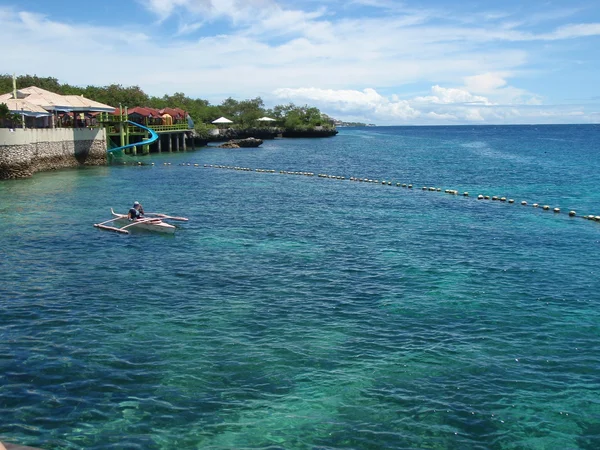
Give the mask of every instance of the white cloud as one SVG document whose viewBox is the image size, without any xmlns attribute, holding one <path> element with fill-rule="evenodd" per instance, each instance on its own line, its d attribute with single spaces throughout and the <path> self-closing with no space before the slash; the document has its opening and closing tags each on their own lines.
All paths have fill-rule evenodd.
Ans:
<svg viewBox="0 0 600 450">
<path fill-rule="evenodd" d="M 504 78 L 507 74 L 493 73 L 487 73 L 483 74 L 475 75 L 465 77 L 465 86 L 469 91 L 477 93 L 486 93 L 504 87 L 507 83 Z"/>
<path fill-rule="evenodd" d="M 416 97 L 413 101 L 415 102 L 424 103 L 445 104 L 458 103 L 479 104 L 488 105 L 492 104 L 486 97 L 474 95 L 469 92 L 465 89 L 459 88 L 444 88 L 436 85 L 431 88 L 432 96 L 420 97 Z"/>
<path fill-rule="evenodd" d="M 410 119 L 418 117 L 420 113 L 412 108 L 406 100 L 391 100 L 382 96 L 373 89 L 367 88 L 362 91 L 352 90 L 339 90 L 312 88 L 302 88 L 296 89 L 282 88 L 277 90 L 273 93 L 279 98 L 289 100 L 296 102 L 313 102 L 322 105 L 326 105 L 330 108 L 343 113 L 358 114 L 356 113 L 371 114 L 377 117 L 391 117 L 395 119 Z"/>
<path fill-rule="evenodd" d="M 554 123 L 593 122 L 598 120 L 573 107 L 543 106 L 532 107 L 528 104 L 502 105 L 493 103 L 487 98 L 473 95 L 464 88 L 446 88 L 436 85 L 431 88 L 431 96 L 418 96 L 408 99 L 400 99 L 395 95 L 385 97 L 372 88 L 361 90 L 341 90 L 310 88 L 291 89 L 287 88 L 275 90 L 275 95 L 279 98 L 301 104 L 305 102 L 315 104 L 332 117 L 356 121 L 373 122 L 384 125 L 413 124 L 504 123 Z"/>
<path fill-rule="evenodd" d="M 571 24 L 559 27 L 551 33 L 541 35 L 540 38 L 546 40 L 570 39 L 575 38 L 589 36 L 596 36 L 600 35 L 600 23 L 585 23 L 583 24 Z"/>
</svg>

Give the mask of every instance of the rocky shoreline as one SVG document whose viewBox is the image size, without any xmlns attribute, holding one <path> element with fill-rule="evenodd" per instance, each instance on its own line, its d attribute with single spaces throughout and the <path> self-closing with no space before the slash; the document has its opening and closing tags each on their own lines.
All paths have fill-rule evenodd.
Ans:
<svg viewBox="0 0 600 450">
<path fill-rule="evenodd" d="M 107 160 L 106 141 L 104 130 L 77 129 L 73 130 L 27 130 L 17 129 L 12 132 L 8 130 L 4 133 L 3 144 L 0 148 L 0 179 L 30 178 L 35 172 L 54 170 L 85 165 L 105 165 Z"/>
</svg>

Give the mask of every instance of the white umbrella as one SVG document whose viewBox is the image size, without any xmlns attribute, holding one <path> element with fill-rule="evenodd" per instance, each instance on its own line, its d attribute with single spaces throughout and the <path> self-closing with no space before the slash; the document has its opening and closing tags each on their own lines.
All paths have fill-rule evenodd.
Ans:
<svg viewBox="0 0 600 450">
<path fill-rule="evenodd" d="M 219 124 L 232 123 L 234 122 L 224 117 L 221 117 L 211 122 L 214 124 Z"/>
<path fill-rule="evenodd" d="M 277 120 L 269 117 L 264 116 L 266 117 L 264 117 L 257 119 L 257 121 L 261 121 L 268 122 L 276 121 Z"/>
</svg>

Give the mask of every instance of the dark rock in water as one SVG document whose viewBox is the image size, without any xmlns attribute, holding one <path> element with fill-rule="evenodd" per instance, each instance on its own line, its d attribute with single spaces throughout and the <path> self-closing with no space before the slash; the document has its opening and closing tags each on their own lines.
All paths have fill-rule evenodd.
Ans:
<svg viewBox="0 0 600 450">
<path fill-rule="evenodd" d="M 218 135 L 212 135 L 207 138 L 211 142 L 223 142 L 238 139 L 243 139 L 251 137 L 259 138 L 264 140 L 273 139 L 281 132 L 275 128 L 259 128 L 237 129 L 230 128 L 228 129 L 220 129 Z"/>
<path fill-rule="evenodd" d="M 284 130 L 282 133 L 282 137 L 287 138 L 312 138 L 329 137 L 337 135 L 338 131 L 335 129 L 312 129 L 308 130 Z"/>
<path fill-rule="evenodd" d="M 218 146 L 220 148 L 240 148 L 240 145 L 239 145 L 233 141 L 228 141 L 230 142 L 227 142 Z"/>
<path fill-rule="evenodd" d="M 225 143 L 218 146 L 220 148 L 252 148 L 260 146 L 264 140 L 251 137 L 243 139 L 237 139 L 231 140 Z"/>
</svg>

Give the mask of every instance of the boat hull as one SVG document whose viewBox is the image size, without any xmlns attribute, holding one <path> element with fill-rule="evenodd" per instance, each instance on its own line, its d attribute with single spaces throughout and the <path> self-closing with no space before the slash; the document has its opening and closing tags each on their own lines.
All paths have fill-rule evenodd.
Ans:
<svg viewBox="0 0 600 450">
<path fill-rule="evenodd" d="M 176 231 L 176 227 L 164 222 L 159 219 L 157 219 L 150 222 L 145 222 L 130 226 L 126 229 L 130 231 L 135 230 L 142 230 L 155 232 L 167 234 L 172 234 Z M 130 225 L 134 223 L 127 218 L 127 215 L 113 213 L 113 216 L 116 220 L 114 222 L 119 225 Z"/>
</svg>

